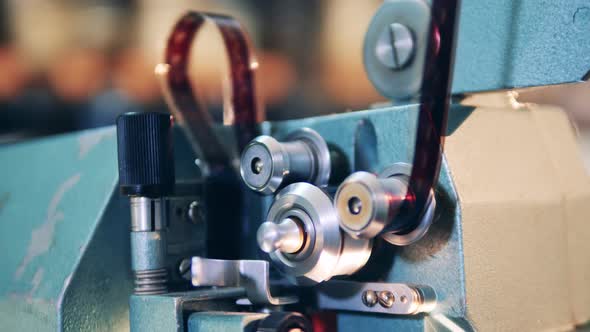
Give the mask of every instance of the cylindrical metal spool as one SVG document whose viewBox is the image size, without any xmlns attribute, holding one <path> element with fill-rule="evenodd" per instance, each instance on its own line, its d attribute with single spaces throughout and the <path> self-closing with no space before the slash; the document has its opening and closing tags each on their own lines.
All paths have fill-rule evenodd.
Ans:
<svg viewBox="0 0 590 332">
<path fill-rule="evenodd" d="M 313 284 L 328 280 L 334 276 L 353 274 L 365 264 L 371 254 L 371 240 L 355 239 L 340 230 L 337 216 L 333 207 L 331 198 L 322 190 L 310 184 L 304 183 L 295 183 L 284 188 L 277 196 L 267 216 L 267 220 L 277 223 L 288 218 L 299 221 L 305 232 L 306 239 L 304 245 L 298 252 L 291 254 L 276 250 L 270 253 L 270 257 L 277 267 L 295 283 L 305 285 Z"/>
<path fill-rule="evenodd" d="M 388 226 L 396 216 L 404 201 L 407 191 L 407 177 L 395 177 L 383 179 L 377 177 L 373 174 L 366 172 L 356 172 L 347 178 L 339 188 L 335 200 L 336 208 L 340 218 L 342 229 L 356 238 L 372 238 L 376 236 Z"/>
<path fill-rule="evenodd" d="M 290 134 L 285 141 L 281 142 L 270 136 L 259 136 L 247 145 L 241 157 L 240 171 L 242 178 L 248 187 L 263 194 L 272 194 L 286 185 L 297 182 L 309 182 L 321 187 L 326 186 L 330 177 L 331 169 L 330 151 L 324 139 L 314 130 L 307 128 L 303 128 Z"/>
<path fill-rule="evenodd" d="M 409 177 L 411 173 L 411 165 L 403 163 L 397 163 L 383 171 L 379 176 L 366 172 L 357 172 L 348 177 L 339 188 L 335 200 L 335 207 L 339 216 L 342 229 L 354 237 L 370 239 L 380 235 L 389 242 L 396 245 L 408 245 L 417 241 L 424 236 L 433 221 L 435 202 L 433 191 L 431 192 L 424 212 L 417 215 L 419 220 L 413 220 L 414 214 L 407 215 L 403 208 L 407 198 Z"/>
</svg>

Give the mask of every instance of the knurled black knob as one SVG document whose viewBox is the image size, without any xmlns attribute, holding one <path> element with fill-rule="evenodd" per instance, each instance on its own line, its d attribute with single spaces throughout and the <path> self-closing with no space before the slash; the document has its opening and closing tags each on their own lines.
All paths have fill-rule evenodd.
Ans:
<svg viewBox="0 0 590 332">
<path fill-rule="evenodd" d="M 120 190 L 123 195 L 133 196 L 158 197 L 170 195 L 173 191 L 175 181 L 172 134 L 172 119 L 169 114 L 152 112 L 146 113 L 138 113 L 134 112 L 120 115 L 116 120 L 117 128 L 118 158 Z"/>
</svg>

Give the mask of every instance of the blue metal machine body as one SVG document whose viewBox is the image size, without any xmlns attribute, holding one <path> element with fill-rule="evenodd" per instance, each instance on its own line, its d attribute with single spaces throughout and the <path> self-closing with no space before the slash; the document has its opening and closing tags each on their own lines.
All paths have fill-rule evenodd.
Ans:
<svg viewBox="0 0 590 332">
<path fill-rule="evenodd" d="M 128 299 L 131 292 L 131 273 L 129 267 L 128 204 L 117 192 L 116 146 L 113 127 L 70 135 L 0 149 L 0 158 L 11 164 L 12 176 L 4 179 L 2 188 L 3 205 L 0 214 L 3 251 L 12 253 L 2 276 L 1 311 L 3 328 L 17 327 L 26 322 L 32 329 L 101 330 L 128 326 Z M 435 287 L 449 315 L 461 317 L 465 311 L 462 278 L 460 227 L 456 198 L 448 173 L 443 166 L 439 188 L 447 203 L 438 225 L 453 225 L 448 232 L 431 232 L 433 237 L 427 246 L 403 250 L 393 258 L 395 267 L 387 277 L 387 281 L 424 283 Z M 375 166 L 375 172 L 394 162 L 411 161 L 412 143 L 408 141 L 415 123 L 416 105 L 265 124 L 265 128 L 279 138 L 296 128 L 311 127 L 343 151 L 352 163 L 352 140 L 357 125 L 361 120 L 372 122 L 377 132 L 379 161 Z M 424 324 L 420 319 L 396 319 L 344 313 L 338 316 L 342 326 L 378 326 L 390 328 L 399 324 Z M 155 312 L 170 314 L 174 309 L 158 304 L 139 310 L 136 304 L 148 302 L 168 303 L 169 296 L 159 302 L 159 295 L 150 300 L 132 296 L 131 322 L 152 322 Z M 248 237 L 252 238 L 258 222 L 253 220 Z M 32 158 L 33 162 L 22 168 L 18 163 Z M 33 207 L 48 206 L 44 212 Z M 22 185 L 23 178 L 29 179 L 29 185 Z"/>
<path fill-rule="evenodd" d="M 52 330 L 107 329 L 126 323 L 127 299 L 131 289 L 129 266 L 128 216 L 126 204 L 113 193 L 117 184 L 116 148 L 114 128 L 107 128 L 5 147 L 0 150 L 0 159 L 5 170 L 0 187 L 2 199 L 0 210 L 0 245 L 4 254 L 0 276 L 0 325 L 2 330 Z"/>
<path fill-rule="evenodd" d="M 134 296 L 129 300 L 132 289 L 129 253 L 129 217 L 127 200 L 117 194 L 117 166 L 115 130 L 110 127 L 0 148 L 2 175 L 0 182 L 0 246 L 3 256 L 0 278 L 0 330 L 106 330 L 127 329 L 129 325 L 129 302 L 131 306 L 131 320 L 135 326 L 154 329 L 165 326 L 156 324 L 167 322 L 178 330 L 188 317 L 178 316 L 154 320 L 155 316 L 177 313 L 182 298 L 196 295 L 182 294 L 149 297 L 151 301 Z M 477 0 L 463 0 L 453 91 L 457 93 L 569 82 L 581 79 L 589 71 L 590 37 L 590 2 L 586 0 L 558 1 L 551 2 L 532 0 L 486 2 Z M 399 250 L 392 259 L 394 268 L 389 271 L 385 281 L 421 283 L 435 287 L 440 300 L 438 311 L 447 316 L 462 319 L 466 314 L 460 208 L 449 170 L 443 162 L 438 189 L 440 205 L 435 226 L 422 244 Z M 262 128 L 280 139 L 300 127 L 312 127 L 330 143 L 337 145 L 352 162 L 354 130 L 360 120 L 372 121 L 378 135 L 377 151 L 379 158 L 373 170 L 378 171 L 395 162 L 411 162 L 417 106 L 411 105 L 267 124 Z M 405 318 L 341 312 L 337 317 L 342 331 L 379 330 L 424 330 L 426 322 L 423 317 Z M 194 155 L 180 148 L 180 179 L 195 179 Z M 244 238 L 254 239 L 253 232 L 259 221 L 251 220 Z M 451 120 L 459 124 L 466 112 L 455 112 L 459 115 Z M 191 316 L 187 329 L 200 324 Z"/>
<path fill-rule="evenodd" d="M 209 289 L 187 292 L 177 293 L 173 293 L 162 295 L 150 295 L 142 296 L 132 295 L 129 302 L 130 308 L 130 326 L 133 331 L 168 331 L 180 332 L 190 330 L 189 328 L 194 323 L 187 323 L 187 317 L 193 312 L 216 311 L 236 311 L 235 298 L 245 296 L 245 290 L 242 288 L 228 288 L 219 289 Z"/>
<path fill-rule="evenodd" d="M 4 147 L 0 151 L 0 159 L 7 172 L 3 175 L 0 187 L 0 247 L 4 253 L 0 277 L 0 330 L 17 330 L 38 331 L 42 330 L 99 331 L 126 330 L 129 326 L 129 300 L 133 287 L 130 265 L 129 222 L 129 201 L 118 193 L 117 149 L 115 127 L 109 127 Z M 179 182 L 185 182 L 195 179 L 198 174 L 193 155 L 182 135 L 177 135 L 176 153 L 184 157 L 176 166 Z M 195 245 L 188 247 L 193 252 L 202 253 L 204 235 L 184 226 L 175 228 L 181 231 L 177 238 L 191 235 Z M 171 256 L 186 248 L 170 252 Z"/>
<path fill-rule="evenodd" d="M 590 71 L 590 62 L 588 56 L 590 52 L 590 2 L 586 0 L 556 1 L 524 0 L 500 0 L 494 1 L 462 0 L 453 86 L 453 93 L 462 93 L 554 84 L 579 81 Z"/>
</svg>

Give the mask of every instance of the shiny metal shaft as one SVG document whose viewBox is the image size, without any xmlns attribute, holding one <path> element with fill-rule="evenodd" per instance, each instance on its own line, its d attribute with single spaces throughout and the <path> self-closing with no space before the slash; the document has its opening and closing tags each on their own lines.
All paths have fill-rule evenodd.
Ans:
<svg viewBox="0 0 590 332">
<path fill-rule="evenodd" d="M 168 277 L 166 267 L 166 251 L 165 212 L 164 200 L 161 198 L 131 197 L 131 266 L 134 273 L 135 283 L 135 294 L 142 295 L 161 294 L 167 292 L 167 285 Z"/>
</svg>

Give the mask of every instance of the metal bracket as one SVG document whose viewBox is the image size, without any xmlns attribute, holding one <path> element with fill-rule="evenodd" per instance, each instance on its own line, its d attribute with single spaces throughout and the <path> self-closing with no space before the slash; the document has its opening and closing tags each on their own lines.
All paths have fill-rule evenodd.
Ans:
<svg viewBox="0 0 590 332">
<path fill-rule="evenodd" d="M 269 262 L 261 260 L 222 260 L 193 257 L 191 265 L 191 278 L 193 286 L 241 287 L 245 288 L 248 299 L 252 304 L 259 304 L 282 305 L 294 303 L 298 301 L 297 297 L 293 296 L 277 297 L 273 297 L 270 292 L 269 277 Z"/>
<path fill-rule="evenodd" d="M 377 313 L 400 315 L 412 315 L 424 312 L 429 312 L 433 310 L 436 305 L 436 293 L 432 287 L 420 285 L 413 285 L 397 283 L 368 283 L 345 281 L 340 281 L 332 280 L 318 286 L 318 306 L 322 309 L 344 310 Z"/>
</svg>

